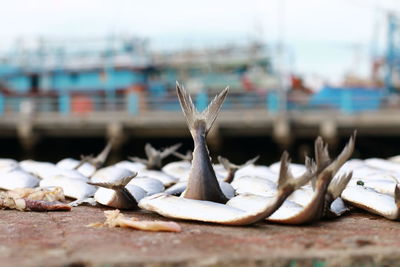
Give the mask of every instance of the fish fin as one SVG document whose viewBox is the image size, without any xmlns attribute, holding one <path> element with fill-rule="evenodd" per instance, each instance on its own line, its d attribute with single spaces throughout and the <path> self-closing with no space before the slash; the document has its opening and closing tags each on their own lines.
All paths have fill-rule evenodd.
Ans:
<svg viewBox="0 0 400 267">
<path fill-rule="evenodd" d="M 101 167 L 105 162 L 112 148 L 112 146 L 114 142 L 114 138 L 111 138 L 107 143 L 107 144 L 104 148 L 93 160 L 93 165 L 95 165 L 97 167 Z"/>
<path fill-rule="evenodd" d="M 158 152 L 154 147 L 152 147 L 150 143 L 146 143 L 145 146 L 145 153 L 148 159 L 149 158 L 150 158 L 159 153 Z"/>
<path fill-rule="evenodd" d="M 316 140 L 315 143 L 315 158 L 317 166 L 319 171 L 321 171 L 328 166 L 331 161 L 331 159 L 329 155 L 328 146 L 327 144 L 324 144 L 323 138 L 319 136 Z"/>
<path fill-rule="evenodd" d="M 329 185 L 328 190 L 328 192 L 332 195 L 333 199 L 333 200 L 339 197 L 340 197 L 341 194 L 346 187 L 348 183 L 352 177 L 352 172 L 346 174 L 344 174 L 340 176 L 335 179 L 333 179 Z"/>
<path fill-rule="evenodd" d="M 197 117 L 198 119 L 199 115 L 199 114 L 194 105 L 190 95 L 189 95 L 182 85 L 182 89 L 178 82 L 177 81 L 176 83 L 176 87 L 177 93 L 183 113 L 184 113 L 186 120 L 190 130 L 194 128 L 195 126 L 194 124 Z"/>
<path fill-rule="evenodd" d="M 232 169 L 233 168 L 239 167 L 238 166 L 230 162 L 227 158 L 220 156 L 218 156 L 218 160 L 220 163 L 224 168 L 224 169 L 228 171 Z"/>
<path fill-rule="evenodd" d="M 278 181 L 278 188 L 280 188 L 282 187 L 292 180 L 294 180 L 294 178 L 291 173 L 289 169 L 289 167 L 291 160 L 287 151 L 284 151 L 281 157 L 280 162 L 280 169 Z"/>
<path fill-rule="evenodd" d="M 148 164 L 148 160 L 142 159 L 138 157 L 128 157 L 128 159 L 134 162 L 137 162 L 142 163 L 147 165 Z"/>
<path fill-rule="evenodd" d="M 170 155 L 174 153 L 176 150 L 180 148 L 181 144 L 182 143 L 177 143 L 179 144 L 176 144 L 172 146 L 165 148 L 161 153 L 161 158 L 165 158 Z"/>
<path fill-rule="evenodd" d="M 120 180 L 113 183 L 98 183 L 88 182 L 88 184 L 92 185 L 106 188 L 110 189 L 117 190 L 124 188 L 133 178 L 137 176 L 137 172 L 132 175 L 121 179 Z"/>
<path fill-rule="evenodd" d="M 205 133 L 207 134 L 211 128 L 217 116 L 222 105 L 229 90 L 229 87 L 227 87 L 220 93 L 215 97 L 204 111 L 200 113 L 196 109 L 190 96 L 183 86 L 181 87 L 177 81 L 176 88 L 179 100 L 188 125 L 191 131 L 196 128 L 196 122 L 203 121 L 205 124 Z"/>
<path fill-rule="evenodd" d="M 340 168 L 351 156 L 354 150 L 355 145 L 356 131 L 354 131 L 348 142 L 342 151 L 337 158 L 324 169 L 332 172 L 332 176 L 334 176 Z"/>
<path fill-rule="evenodd" d="M 224 90 L 214 97 L 214 98 L 205 110 L 201 113 L 204 117 L 206 122 L 206 132 L 209 132 L 215 120 L 224 101 L 229 91 L 229 87 L 226 87 Z"/>
<path fill-rule="evenodd" d="M 189 163 L 192 159 L 192 151 L 188 150 L 190 151 L 187 151 L 186 155 L 180 153 L 175 151 L 176 152 L 174 152 L 171 154 L 178 158 L 185 161 L 189 161 Z"/>
<path fill-rule="evenodd" d="M 310 180 L 314 175 L 315 177 L 315 168 L 316 170 L 315 164 L 311 159 L 307 157 L 306 160 L 307 171 L 304 174 L 297 178 L 294 178 L 289 168 L 291 160 L 290 161 L 289 155 L 287 151 L 285 151 L 282 155 L 280 162 L 281 162 L 280 171 L 278 181 L 278 188 L 281 189 L 285 187 L 290 186 L 291 190 L 295 190 L 303 186 L 310 181 Z"/>
<path fill-rule="evenodd" d="M 258 154 L 257 156 L 247 161 L 243 164 L 240 166 L 240 168 L 250 165 L 254 164 L 259 158 L 260 157 Z"/>
</svg>

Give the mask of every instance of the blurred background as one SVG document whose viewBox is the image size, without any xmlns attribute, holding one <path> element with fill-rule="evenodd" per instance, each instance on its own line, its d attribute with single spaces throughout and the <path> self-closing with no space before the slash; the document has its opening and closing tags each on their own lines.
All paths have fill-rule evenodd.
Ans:
<svg viewBox="0 0 400 267">
<path fill-rule="evenodd" d="M 209 138 L 209 145 L 213 155 L 221 154 L 239 162 L 260 154 L 260 163 L 269 163 L 278 160 L 282 150 L 288 149 L 295 161 L 301 161 L 305 153 L 313 153 L 313 141 L 317 135 L 323 136 L 334 151 L 341 147 L 355 128 L 359 130 L 356 157 L 385 157 L 400 154 L 400 2 L 395 0 L 275 0 L 219 1 L 205 0 L 198 2 L 178 0 L 161 1 L 97 0 L 15 0 L 2 3 L 0 37 L 0 157 L 57 161 L 62 158 L 99 152 L 109 138 L 115 138 L 112 160 L 124 159 L 128 155 L 144 155 L 143 146 L 147 141 L 159 148 L 181 142 L 183 153 L 193 147 L 175 92 L 175 82 L 179 81 L 192 95 L 198 110 L 204 109 L 213 96 L 224 88 L 230 85 L 230 92 Z"/>
</svg>

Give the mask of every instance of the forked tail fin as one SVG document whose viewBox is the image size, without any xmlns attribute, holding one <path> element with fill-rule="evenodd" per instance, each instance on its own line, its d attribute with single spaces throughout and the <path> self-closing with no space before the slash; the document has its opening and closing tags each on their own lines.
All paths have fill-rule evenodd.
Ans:
<svg viewBox="0 0 400 267">
<path fill-rule="evenodd" d="M 348 142 L 345 147 L 336 159 L 326 167 L 324 171 L 327 170 L 327 171 L 331 171 L 333 177 L 342 166 L 351 156 L 354 150 L 355 144 L 356 132 L 355 130 L 353 134 L 350 138 Z"/>
<path fill-rule="evenodd" d="M 309 182 L 312 177 L 315 176 L 316 167 L 314 162 L 310 158 L 306 157 L 306 164 L 307 170 L 304 174 L 297 178 L 294 178 L 292 174 L 289 169 L 290 164 L 291 160 L 290 161 L 289 155 L 286 150 L 282 155 L 280 160 L 281 164 L 280 167 L 280 171 L 278 181 L 278 189 L 283 190 L 288 190 L 293 191 L 299 188 Z"/>
<path fill-rule="evenodd" d="M 130 176 L 126 177 L 125 177 L 113 183 L 98 183 L 86 182 L 91 185 L 92 185 L 106 188 L 118 191 L 119 190 L 123 189 L 133 178 L 137 176 L 137 173 L 134 174 Z"/>
<path fill-rule="evenodd" d="M 341 194 L 346 187 L 352 177 L 352 172 L 346 174 L 344 174 L 340 176 L 333 179 L 330 183 L 328 187 L 328 193 L 330 193 L 333 199 L 331 200 L 333 200 L 341 196 Z"/>
<path fill-rule="evenodd" d="M 211 128 L 228 93 L 230 87 L 227 87 L 213 99 L 206 109 L 200 113 L 194 105 L 192 100 L 190 96 L 183 86 L 181 87 L 177 81 L 176 85 L 177 93 L 180 101 L 181 107 L 185 116 L 188 126 L 190 131 L 194 130 L 202 124 L 197 122 L 201 122 L 205 123 L 205 134 L 207 134 Z"/>
</svg>

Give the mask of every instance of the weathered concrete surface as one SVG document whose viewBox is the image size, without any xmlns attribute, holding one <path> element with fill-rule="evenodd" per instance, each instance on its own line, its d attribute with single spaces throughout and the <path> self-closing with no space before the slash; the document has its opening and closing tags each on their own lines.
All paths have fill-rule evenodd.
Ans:
<svg viewBox="0 0 400 267">
<path fill-rule="evenodd" d="M 323 221 L 310 226 L 286 226 L 263 223 L 250 227 L 232 227 L 184 222 L 179 222 L 184 230 L 180 233 L 152 233 L 119 228 L 95 228 L 85 226 L 90 223 L 104 221 L 103 208 L 91 207 L 78 207 L 69 212 L 38 213 L 4 210 L 0 211 L 0 266 L 108 266 L 112 265 L 171 266 L 199 265 L 204 266 L 351 266 L 400 266 L 400 222 L 393 222 L 371 215 L 357 212 L 333 221 Z M 163 219 L 157 215 L 140 212 L 129 212 L 130 215 L 144 219 Z"/>
</svg>

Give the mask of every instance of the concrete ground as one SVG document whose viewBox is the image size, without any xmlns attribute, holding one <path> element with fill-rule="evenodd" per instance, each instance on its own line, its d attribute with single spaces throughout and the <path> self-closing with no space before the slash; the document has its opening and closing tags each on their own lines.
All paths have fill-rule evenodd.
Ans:
<svg viewBox="0 0 400 267">
<path fill-rule="evenodd" d="M 123 266 L 127 265 L 146 266 L 290 266 L 400 266 L 400 222 L 395 222 L 361 212 L 355 212 L 335 220 L 319 222 L 310 226 L 286 226 L 263 223 L 249 227 L 233 227 L 187 222 L 179 222 L 183 229 L 181 233 L 147 232 L 121 228 L 102 228 L 86 227 L 90 223 L 104 221 L 103 208 L 93 207 L 76 207 L 70 212 L 57 212 L 41 213 L 0 210 L 0 266 Z M 125 213 L 143 219 L 164 219 L 157 215 L 141 212 L 127 212 Z"/>
</svg>

